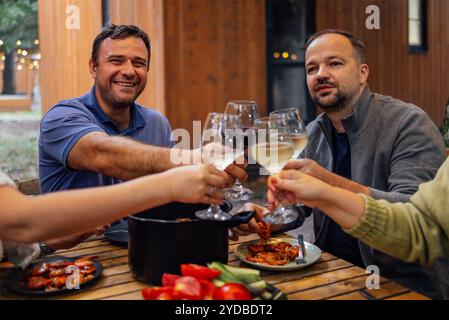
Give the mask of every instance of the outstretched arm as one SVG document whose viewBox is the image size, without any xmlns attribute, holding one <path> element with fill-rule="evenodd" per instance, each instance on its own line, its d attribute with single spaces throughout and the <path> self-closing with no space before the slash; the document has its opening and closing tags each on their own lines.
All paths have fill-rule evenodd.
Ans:
<svg viewBox="0 0 449 320">
<path fill-rule="evenodd" d="M 67 161 L 70 168 L 77 170 L 87 170 L 118 178 L 122 180 L 127 180 L 153 173 L 161 172 L 177 166 L 170 161 L 170 148 L 159 147 L 142 143 L 128 138 L 117 136 L 110 136 L 103 132 L 91 132 L 82 137 L 73 147 L 68 155 Z"/>
<path fill-rule="evenodd" d="M 279 177 L 272 177 L 270 181 L 270 188 L 271 196 L 275 197 L 282 190 L 291 202 L 292 198 L 309 206 L 318 208 L 343 227 L 345 231 L 364 242 L 371 247 L 408 262 L 418 262 L 423 265 L 431 265 L 437 258 L 449 254 L 449 197 L 449 160 L 447 160 L 438 172 L 434 180 L 420 185 L 418 192 L 411 197 L 410 202 L 404 203 L 390 203 L 384 200 L 375 200 L 368 196 L 355 194 L 348 191 L 330 186 L 317 179 L 292 170 L 283 171 Z"/>
<path fill-rule="evenodd" d="M 144 177 L 120 184 L 106 187 L 59 192 L 36 197 L 27 197 L 11 187 L 7 186 L 0 187 L 0 201 L 2 205 L 0 224 L 0 235 L 6 240 L 29 243 L 39 241 L 43 241 L 73 234 L 77 234 L 140 211 L 174 201 L 197 203 L 220 204 L 223 198 L 223 194 L 208 187 L 224 188 L 226 175 L 222 172 L 209 165 L 179 167 L 162 173 Z"/>
</svg>

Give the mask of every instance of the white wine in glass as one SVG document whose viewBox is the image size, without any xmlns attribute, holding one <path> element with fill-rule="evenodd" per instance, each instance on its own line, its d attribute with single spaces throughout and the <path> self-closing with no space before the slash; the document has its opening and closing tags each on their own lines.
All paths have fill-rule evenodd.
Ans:
<svg viewBox="0 0 449 320">
<path fill-rule="evenodd" d="M 305 148 L 308 142 L 308 136 L 305 134 L 294 134 L 290 135 L 290 137 L 291 141 L 292 139 L 294 150 L 294 152 L 292 156 L 292 159 L 297 159 L 298 157 Z"/>
<path fill-rule="evenodd" d="M 298 157 L 305 148 L 308 142 L 308 136 L 306 130 L 305 125 L 300 115 L 298 110 L 295 108 L 288 108 L 274 111 L 270 113 L 271 125 L 270 123 L 271 128 L 277 129 L 282 134 L 290 135 L 290 137 L 293 142 L 295 151 L 291 159 L 297 159 Z"/>
<path fill-rule="evenodd" d="M 276 141 L 259 143 L 252 146 L 251 155 L 255 160 L 271 174 L 278 174 L 291 158 L 294 152 L 294 146 L 291 140 L 278 140 Z"/>
</svg>

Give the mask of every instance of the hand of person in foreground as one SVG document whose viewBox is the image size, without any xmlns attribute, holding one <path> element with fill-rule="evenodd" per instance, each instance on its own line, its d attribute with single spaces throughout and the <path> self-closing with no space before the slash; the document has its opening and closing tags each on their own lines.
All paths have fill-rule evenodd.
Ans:
<svg viewBox="0 0 449 320">
<path fill-rule="evenodd" d="M 284 170 L 278 175 L 269 176 L 267 183 L 268 183 L 268 190 L 267 195 L 269 203 L 276 207 L 280 205 L 284 205 L 301 203 L 309 207 L 314 208 L 318 206 L 324 192 L 329 192 L 331 186 L 328 184 L 307 174 L 302 173 L 296 170 Z"/>
<path fill-rule="evenodd" d="M 270 176 L 268 182 L 268 195 L 269 201 L 275 205 L 281 203 L 285 203 L 286 199 L 291 203 L 301 203 L 312 208 L 318 208 L 330 217 L 344 228 L 350 228 L 358 223 L 364 212 L 364 201 L 361 196 L 350 191 L 332 186 L 320 180 L 296 170 L 284 170 L 277 176 Z"/>
<path fill-rule="evenodd" d="M 201 159 L 200 161 L 205 164 L 212 163 L 214 156 L 221 156 L 225 159 L 226 153 L 225 146 L 219 143 L 212 142 L 201 148 L 192 150 L 193 163 L 198 163 L 198 161 L 194 161 Z M 243 154 L 238 158 L 224 170 L 227 174 L 227 178 L 226 183 L 230 185 L 236 181 L 234 180 L 238 180 L 243 183 L 247 178 L 247 171 L 246 173 L 247 162 Z M 229 152 L 233 152 L 233 150 L 229 150 Z"/>
<path fill-rule="evenodd" d="M 170 192 L 170 197 L 172 201 L 176 201 L 188 203 L 201 203 L 219 205 L 223 204 L 224 194 L 219 190 L 224 188 L 226 183 L 227 175 L 210 164 L 200 164 L 198 165 L 182 166 L 171 169 L 163 173 L 169 186 Z"/>
</svg>

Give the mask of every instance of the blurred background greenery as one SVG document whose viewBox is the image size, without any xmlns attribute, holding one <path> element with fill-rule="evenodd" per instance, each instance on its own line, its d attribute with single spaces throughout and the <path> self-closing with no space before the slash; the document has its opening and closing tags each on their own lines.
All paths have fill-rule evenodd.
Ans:
<svg viewBox="0 0 449 320">
<path fill-rule="evenodd" d="M 40 112 L 9 112 L 4 113 L 0 113 L 0 169 L 9 175 L 14 181 L 21 181 L 36 178 L 38 177 L 38 144 L 39 124 L 41 116 Z"/>
</svg>

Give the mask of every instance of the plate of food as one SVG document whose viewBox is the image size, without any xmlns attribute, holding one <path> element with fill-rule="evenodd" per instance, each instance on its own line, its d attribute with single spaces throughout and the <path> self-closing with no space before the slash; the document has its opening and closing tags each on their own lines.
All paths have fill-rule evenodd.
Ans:
<svg viewBox="0 0 449 320">
<path fill-rule="evenodd" d="M 313 264 L 321 257 L 321 250 L 316 246 L 308 242 L 304 242 L 304 257 L 307 262 L 298 264 L 295 261 L 298 256 L 299 245 L 297 239 L 284 237 L 286 238 L 272 238 L 265 240 L 259 239 L 239 244 L 235 249 L 236 256 L 244 262 L 256 268 L 265 270 L 278 271 L 290 271 L 304 268 Z"/>
<path fill-rule="evenodd" d="M 82 289 L 92 284 L 98 280 L 102 274 L 103 268 L 102 264 L 95 260 L 96 256 L 90 256 L 69 258 L 56 256 L 43 260 L 37 261 L 24 270 L 16 269 L 11 272 L 5 280 L 5 286 L 12 292 L 23 295 L 42 296 L 58 294 L 76 291 L 76 282 L 79 278 L 79 289 Z M 67 285 L 74 287 L 74 289 L 69 289 Z"/>
</svg>

